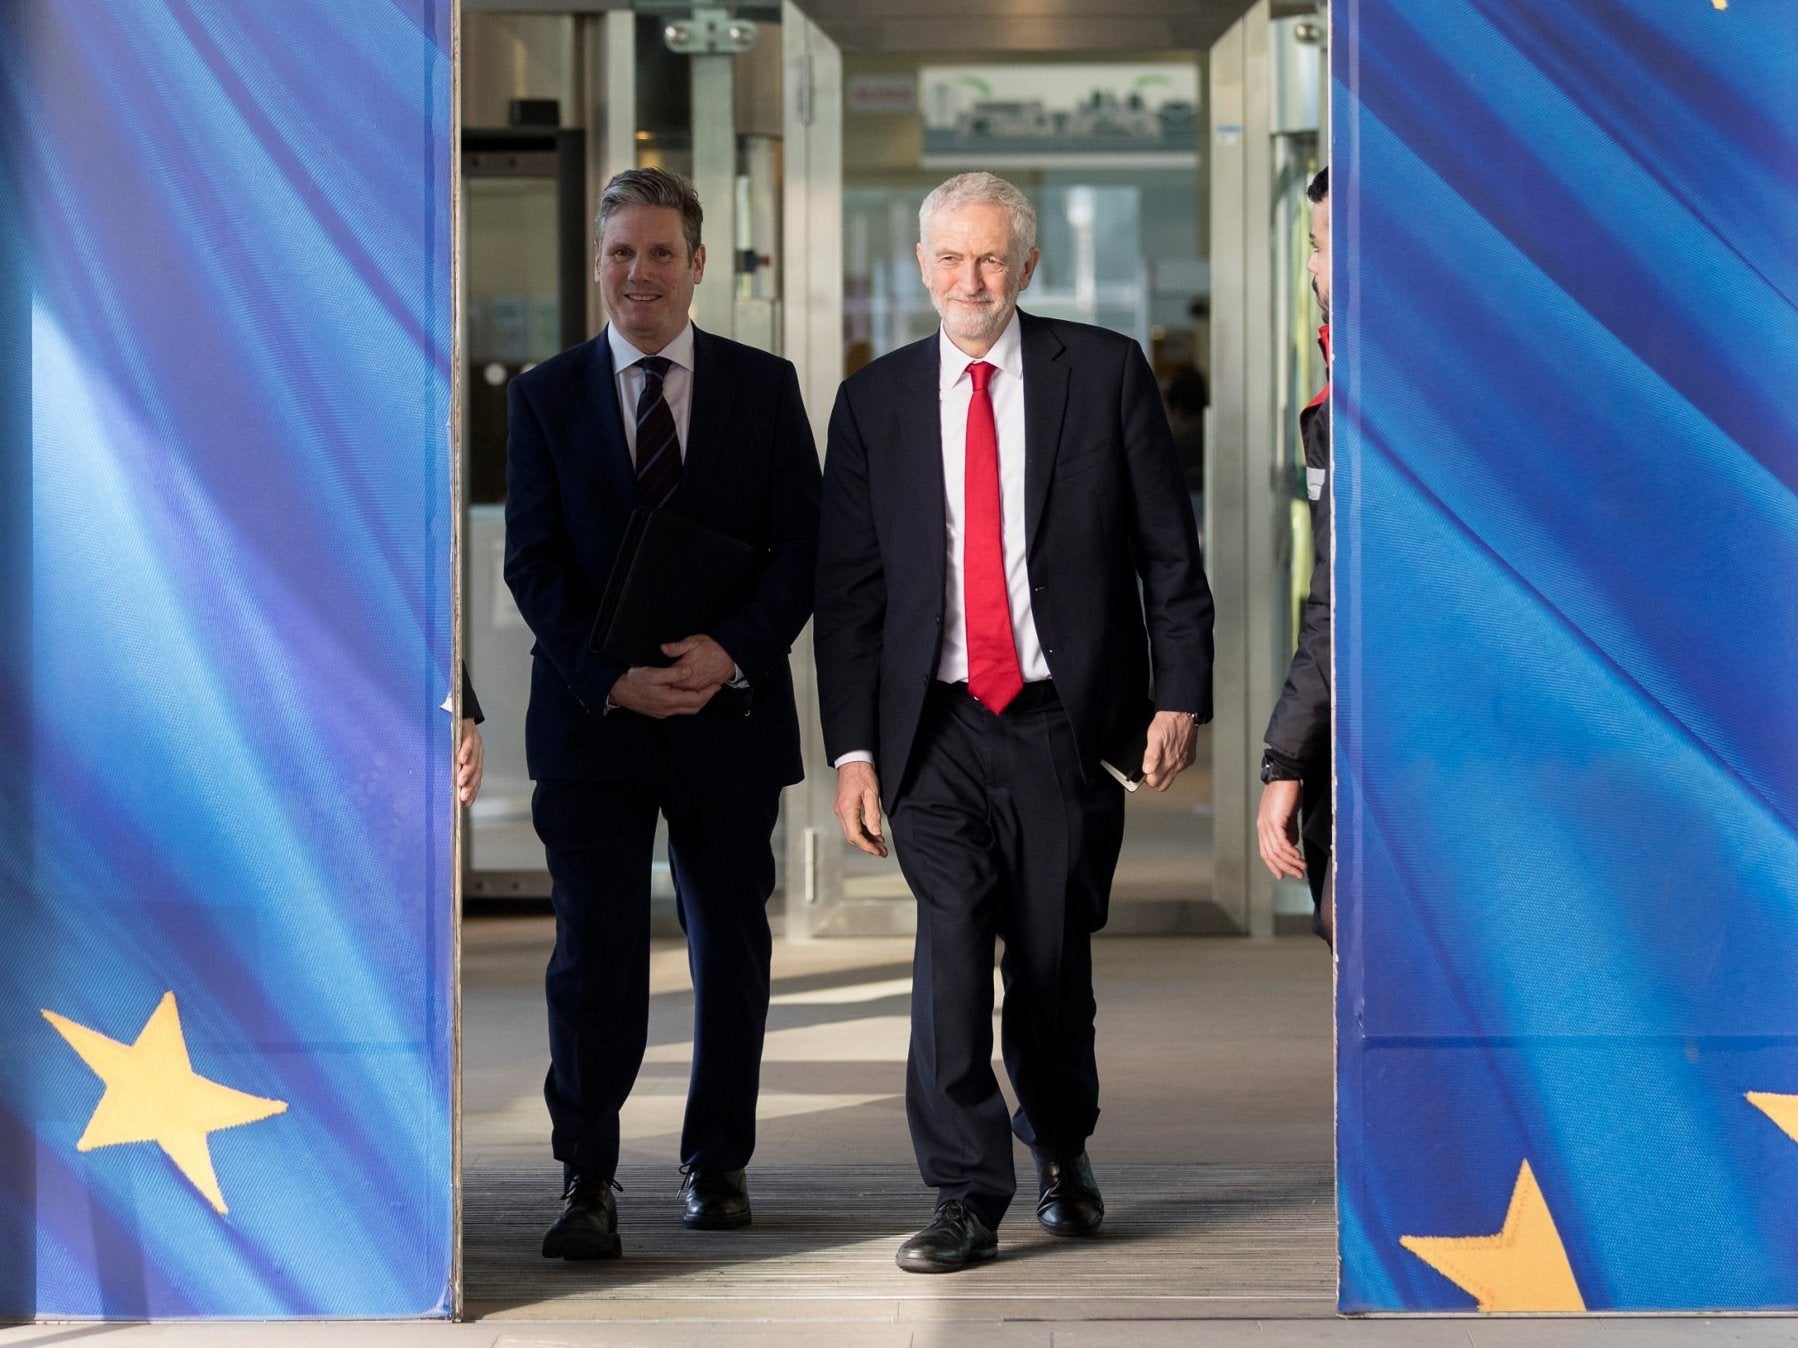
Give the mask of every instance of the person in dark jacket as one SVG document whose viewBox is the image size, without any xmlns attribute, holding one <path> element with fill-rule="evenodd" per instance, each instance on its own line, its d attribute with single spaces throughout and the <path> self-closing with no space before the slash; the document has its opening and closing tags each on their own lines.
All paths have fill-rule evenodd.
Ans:
<svg viewBox="0 0 1798 1348">
<path fill-rule="evenodd" d="M 761 1058 L 770 991 L 771 934 L 766 908 L 776 876 L 771 842 L 782 788 L 802 778 L 799 724 L 787 654 L 811 614 L 821 470 L 792 363 L 693 326 L 688 313 L 705 265 L 701 205 L 689 182 L 657 168 L 622 171 L 600 194 L 595 272 L 609 316 L 604 332 L 512 379 L 509 389 L 505 578 L 536 641 L 525 737 L 535 823 L 551 874 L 557 938 L 546 979 L 551 1067 L 545 1085 L 554 1156 L 564 1164 L 564 1210 L 543 1238 L 544 1257 L 581 1260 L 618 1257 L 614 1179 L 621 1143 L 620 1114 L 644 1058 L 649 1033 L 651 871 L 658 815 L 667 821 L 667 848 L 694 986 L 693 1065 L 680 1141 L 682 1224 L 704 1230 L 745 1228 L 752 1218 L 745 1170 L 753 1153 Z M 661 646 L 668 663 L 627 666 L 590 643 L 597 610 L 635 509 L 664 509 L 751 546 L 761 558 L 745 599 L 708 629 Z"/>
<path fill-rule="evenodd" d="M 997 1255 L 997 1229 L 1016 1191 L 1013 1136 L 1031 1148 L 1037 1163 L 1036 1221 L 1052 1237 L 1094 1237 L 1106 1209 L 1085 1148 L 1099 1117 L 1091 938 L 1104 925 L 1124 828 L 1124 793 L 1112 774 L 1164 791 L 1192 761 L 1195 726 L 1212 718 L 1213 607 L 1178 459 L 1147 359 L 1127 335 L 1026 313 L 1016 306 L 1037 265 L 1035 209 L 1021 191 L 988 173 L 952 177 L 920 207 L 920 276 L 943 320 L 938 332 L 877 359 L 842 385 L 830 424 L 819 550 L 815 648 L 825 752 L 838 771 L 837 817 L 851 846 L 885 857 L 882 805 L 918 908 L 906 1114 L 922 1177 L 938 1196 L 932 1223 L 899 1247 L 897 1265 L 917 1274 L 960 1271 Z M 995 939 L 1003 939 L 1001 1049 L 1018 1105 L 1012 1113 L 992 1068 Z"/>
<path fill-rule="evenodd" d="M 1263 861 L 1277 878 L 1306 879 L 1315 904 L 1315 929 L 1328 943 L 1333 937 L 1331 670 L 1331 507 L 1329 383 L 1300 414 L 1312 521 L 1314 557 L 1310 591 L 1305 604 L 1297 649 L 1266 732 L 1261 775 L 1264 786 L 1257 817 L 1258 847 Z M 1306 189 L 1311 211 L 1311 251 L 1306 265 L 1323 317 L 1320 339 L 1327 366 L 1329 359 L 1330 252 L 1328 167 L 1320 171 Z"/>
</svg>

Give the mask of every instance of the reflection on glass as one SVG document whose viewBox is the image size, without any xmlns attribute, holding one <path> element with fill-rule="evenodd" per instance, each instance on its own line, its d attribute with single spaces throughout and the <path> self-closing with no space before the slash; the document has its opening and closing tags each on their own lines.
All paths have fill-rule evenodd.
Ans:
<svg viewBox="0 0 1798 1348">
<path fill-rule="evenodd" d="M 468 227 L 468 355 L 476 363 L 496 361 L 510 365 L 545 358 L 559 350 L 557 197 L 554 180 L 517 178 L 465 179 L 465 196 Z"/>
<path fill-rule="evenodd" d="M 503 501 L 506 422 L 506 386 L 513 375 L 560 350 L 561 341 L 558 260 L 558 201 L 554 179 L 517 177 L 487 178 L 469 176 L 463 180 L 468 238 L 466 319 L 468 490 L 471 503 Z"/>
</svg>

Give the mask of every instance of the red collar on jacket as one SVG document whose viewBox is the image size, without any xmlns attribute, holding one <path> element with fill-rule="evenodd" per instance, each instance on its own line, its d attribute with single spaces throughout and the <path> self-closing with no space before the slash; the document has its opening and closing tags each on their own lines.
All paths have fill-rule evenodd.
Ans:
<svg viewBox="0 0 1798 1348">
<path fill-rule="evenodd" d="M 1319 328 L 1319 344 L 1324 356 L 1327 370 L 1331 358 L 1329 325 L 1326 323 Z M 1304 410 L 1308 411 L 1319 406 L 1328 398 L 1330 391 L 1330 384 L 1327 380 L 1325 385 L 1306 406 Z"/>
</svg>

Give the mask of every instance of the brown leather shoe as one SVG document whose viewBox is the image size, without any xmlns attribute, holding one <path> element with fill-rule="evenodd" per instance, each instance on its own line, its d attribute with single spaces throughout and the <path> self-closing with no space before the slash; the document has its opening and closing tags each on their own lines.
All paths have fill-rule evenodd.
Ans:
<svg viewBox="0 0 1798 1348">
<path fill-rule="evenodd" d="M 722 1171 L 689 1167 L 685 1169 L 681 1193 L 684 1200 L 682 1224 L 691 1229 L 708 1230 L 737 1229 L 751 1224 L 751 1210 L 744 1170 Z"/>
<path fill-rule="evenodd" d="M 995 1259 L 997 1251 L 996 1233 L 982 1222 L 965 1203 L 959 1200 L 949 1200 L 938 1206 L 931 1224 L 902 1245 L 896 1255 L 897 1266 L 904 1271 L 918 1273 L 940 1273 L 958 1271 L 975 1263 Z"/>
<path fill-rule="evenodd" d="M 1039 1196 L 1037 1215 L 1039 1223 L 1047 1233 L 1060 1237 L 1090 1237 L 1098 1232 L 1104 1216 L 1104 1205 L 1086 1153 L 1065 1161 L 1038 1160 Z"/>
<path fill-rule="evenodd" d="M 542 1253 L 544 1257 L 568 1260 L 591 1260 L 617 1258 L 623 1252 L 617 1229 L 613 1180 L 590 1180 L 578 1175 L 570 1175 L 565 1188 L 563 1212 L 543 1238 Z"/>
</svg>

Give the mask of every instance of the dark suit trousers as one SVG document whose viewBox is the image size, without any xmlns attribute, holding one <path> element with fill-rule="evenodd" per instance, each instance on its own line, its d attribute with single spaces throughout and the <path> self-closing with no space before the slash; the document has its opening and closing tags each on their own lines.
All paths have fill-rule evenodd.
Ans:
<svg viewBox="0 0 1798 1348">
<path fill-rule="evenodd" d="M 1086 782 L 1066 715 L 1047 684 L 1030 686 L 1002 716 L 994 716 L 961 691 L 938 684 L 925 711 L 915 774 L 894 803 L 891 824 L 900 866 L 917 900 L 918 919 L 906 1101 L 908 1122 L 923 1179 L 943 1200 L 963 1199 L 990 1225 L 997 1226 L 1016 1190 L 1012 1132 L 1044 1158 L 1069 1159 L 1082 1151 L 1099 1115 L 1090 936 L 1104 921 L 1123 832 L 1123 792 L 1108 778 Z M 991 1065 L 994 937 L 1003 939 L 1001 1050 L 1019 1106 L 1011 1119 Z"/>
<path fill-rule="evenodd" d="M 670 859 L 695 992 L 694 1056 L 681 1143 L 682 1164 L 725 1170 L 746 1166 L 753 1149 L 760 1064 L 769 993 L 771 938 L 765 906 L 775 882 L 770 838 L 778 813 L 779 789 L 708 795 L 690 792 L 653 770 L 620 784 L 541 780 L 532 799 L 535 826 L 546 847 L 556 919 L 556 941 L 546 978 L 552 1064 L 545 1083 L 555 1157 L 587 1176 L 614 1176 L 620 1148 L 619 1113 L 642 1065 L 648 1034 L 650 880 L 657 813 L 667 817 Z"/>
</svg>

